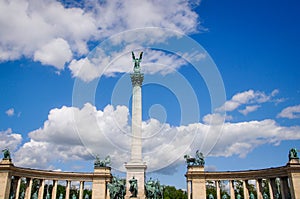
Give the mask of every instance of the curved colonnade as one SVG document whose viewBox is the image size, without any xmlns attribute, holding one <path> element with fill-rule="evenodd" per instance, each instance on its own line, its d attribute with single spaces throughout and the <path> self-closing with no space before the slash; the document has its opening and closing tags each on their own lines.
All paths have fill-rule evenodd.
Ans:
<svg viewBox="0 0 300 199">
<path fill-rule="evenodd" d="M 275 199 L 279 198 L 284 199 L 300 199 L 300 164 L 298 159 L 289 162 L 286 166 L 280 167 L 256 170 L 238 171 L 214 172 L 208 171 L 204 171 L 204 166 L 188 166 L 187 173 L 186 172 L 187 185 L 188 199 L 206 199 L 206 191 L 208 182 L 213 182 L 217 195 L 217 199 L 221 199 L 221 195 L 220 182 L 225 181 L 227 182 L 228 191 L 231 199 L 237 199 L 237 190 L 236 183 L 241 181 L 243 189 L 243 193 L 240 193 L 244 199 L 250 199 L 249 186 L 249 182 L 252 182 L 254 185 L 256 193 L 255 194 L 257 199 L 261 199 L 266 198 Z M 263 189 L 267 189 L 269 193 L 264 193 Z"/>
<path fill-rule="evenodd" d="M 112 176 L 110 167 L 95 167 L 94 172 L 65 172 L 45 170 L 30 169 L 28 168 L 15 167 L 10 160 L 2 160 L 0 164 L 0 198 L 7 199 L 15 198 L 16 199 L 22 198 L 27 199 L 31 199 L 32 195 L 33 181 L 36 180 L 39 182 L 38 189 L 36 194 L 38 199 L 42 199 L 46 197 L 45 190 L 45 182 L 51 182 L 52 187 L 51 194 L 51 199 L 56 199 L 58 194 L 57 191 L 58 182 L 64 181 L 66 186 L 65 192 L 64 194 L 66 199 L 71 198 L 70 194 L 71 184 L 73 182 L 79 182 L 79 198 L 83 198 L 84 183 L 92 183 L 92 191 L 93 199 L 104 199 L 108 198 L 107 183 L 111 181 Z M 21 183 L 22 179 L 26 179 L 25 192 L 21 194 Z"/>
</svg>

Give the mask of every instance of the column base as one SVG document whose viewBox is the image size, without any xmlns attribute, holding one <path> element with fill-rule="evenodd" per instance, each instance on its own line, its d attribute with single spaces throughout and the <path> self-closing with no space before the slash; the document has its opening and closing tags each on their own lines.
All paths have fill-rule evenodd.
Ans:
<svg viewBox="0 0 300 199">
<path fill-rule="evenodd" d="M 139 162 L 135 163 L 136 162 L 125 163 L 125 167 L 127 171 L 126 178 L 126 193 L 125 198 L 128 199 L 145 199 L 145 187 L 144 189 L 145 183 L 145 172 L 147 167 L 146 163 Z M 130 180 L 134 177 L 136 180 L 137 178 L 137 188 L 138 190 L 137 197 L 131 197 L 131 194 L 129 190 L 130 186 L 129 180 Z"/>
</svg>

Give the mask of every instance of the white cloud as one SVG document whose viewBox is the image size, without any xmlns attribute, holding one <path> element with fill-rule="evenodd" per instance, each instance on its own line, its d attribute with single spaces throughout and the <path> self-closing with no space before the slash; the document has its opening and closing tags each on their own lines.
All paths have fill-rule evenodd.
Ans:
<svg viewBox="0 0 300 199">
<path fill-rule="evenodd" d="M 132 71 L 133 65 L 131 57 L 131 49 L 138 48 L 135 46 L 127 46 L 124 50 L 107 55 L 102 49 L 97 49 L 97 56 L 90 59 L 86 58 L 83 58 L 79 60 L 72 60 L 69 67 L 74 77 L 78 77 L 84 81 L 88 82 L 102 75 L 113 76 L 117 73 L 124 73 Z M 159 73 L 163 75 L 171 73 L 176 71 L 180 67 L 187 64 L 185 60 L 172 54 L 168 54 L 162 51 L 157 50 L 145 49 L 143 53 L 143 57 L 141 65 L 142 72 L 146 74 L 152 74 Z M 204 55 L 201 59 L 206 57 Z"/>
<path fill-rule="evenodd" d="M 4 131 L 0 131 L 0 149 L 8 148 L 11 152 L 15 151 L 20 144 L 22 140 L 22 136 L 19 134 L 14 133 L 13 134 L 12 129 L 8 128 L 10 129 L 8 129 Z"/>
<path fill-rule="evenodd" d="M 15 113 L 14 108 L 9 108 L 11 109 L 8 109 L 5 113 L 9 116 L 13 116 Z"/>
<path fill-rule="evenodd" d="M 112 158 L 112 166 L 117 169 L 124 170 L 123 162 L 129 161 L 131 136 L 130 133 L 129 112 L 127 107 L 123 106 L 114 107 L 109 105 L 103 110 L 97 110 L 92 104 L 85 104 L 83 108 L 65 107 L 51 110 L 42 128 L 36 130 L 29 133 L 30 141 L 24 144 L 15 154 L 16 160 L 16 164 L 20 166 L 41 167 L 48 168 L 55 161 L 88 160 L 92 157 L 89 153 L 101 155 L 99 157 L 104 157 L 109 154 Z M 187 153 L 193 153 L 196 148 L 211 156 L 222 156 L 226 157 L 236 155 L 240 157 L 244 157 L 255 148 L 264 144 L 270 144 L 277 145 L 284 140 L 300 140 L 300 126 L 282 127 L 273 120 L 269 119 L 258 121 L 239 122 L 237 123 L 229 122 L 223 123 L 224 120 L 218 115 L 208 115 L 204 118 L 205 123 L 196 123 L 183 126 L 172 126 L 168 124 L 164 124 L 155 119 L 151 119 L 143 122 L 142 126 L 143 130 L 143 148 L 144 160 L 147 162 L 149 171 L 160 169 L 173 165 L 172 168 L 176 168 L 176 165 L 182 164 L 183 155 Z M 210 122 L 215 118 L 219 118 L 217 122 Z"/>
<path fill-rule="evenodd" d="M 246 116 L 247 114 L 248 116 L 248 113 L 256 111 L 260 106 L 261 105 L 253 105 L 251 106 L 246 106 L 246 108 L 242 110 L 239 110 L 239 112 Z"/>
<path fill-rule="evenodd" d="M 39 61 L 43 64 L 46 65 L 50 65 L 54 66 L 58 69 L 63 69 L 65 64 L 65 63 L 70 61 L 72 57 L 72 52 L 71 52 L 69 44 L 65 40 L 61 38 L 56 38 L 58 39 L 54 39 L 45 45 L 43 46 L 34 53 L 34 61 Z"/>
<path fill-rule="evenodd" d="M 178 0 L 170 2 L 159 0 L 138 2 L 134 0 L 130 0 L 125 2 L 120 0 L 114 1 L 96 2 L 82 3 L 79 8 L 74 5 L 65 6 L 60 2 L 48 1 L 11 0 L 11 1 L 0 1 L 0 61 L 15 60 L 24 56 L 28 58 L 34 58 L 35 61 L 41 61 L 41 64 L 52 65 L 62 70 L 64 63 L 70 61 L 70 56 L 80 57 L 87 54 L 89 50 L 87 46 L 88 42 L 102 40 L 115 34 L 124 31 L 137 28 L 156 27 L 166 28 L 188 34 L 189 33 L 196 32 L 199 26 L 198 15 L 194 12 L 191 4 L 187 1 Z M 163 36 L 159 33 L 142 38 L 148 40 L 159 41 Z"/>
<path fill-rule="evenodd" d="M 279 92 L 277 89 L 273 90 L 271 94 L 269 95 L 268 95 L 263 92 L 259 91 L 255 91 L 251 89 L 250 90 L 235 94 L 231 99 L 231 100 L 226 101 L 222 106 L 216 109 L 216 111 L 233 111 L 237 109 L 239 107 L 246 104 L 255 104 L 257 105 L 248 106 L 248 110 L 247 107 L 244 110 L 240 111 L 242 114 L 251 112 L 257 110 L 258 107 L 260 107 L 256 104 L 259 104 L 267 102 L 272 101 L 272 97 L 274 97 Z"/>
<path fill-rule="evenodd" d="M 300 105 L 295 105 L 297 106 L 291 106 L 284 109 L 276 116 L 279 118 L 286 118 L 293 119 L 300 118 Z"/>
</svg>

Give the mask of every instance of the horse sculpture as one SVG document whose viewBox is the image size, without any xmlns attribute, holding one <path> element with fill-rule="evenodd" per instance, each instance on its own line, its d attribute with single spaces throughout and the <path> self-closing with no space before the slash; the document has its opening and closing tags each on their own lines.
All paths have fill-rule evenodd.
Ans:
<svg viewBox="0 0 300 199">
<path fill-rule="evenodd" d="M 146 194 L 146 198 L 149 199 L 159 199 L 163 198 L 163 185 L 162 187 L 157 179 L 157 181 L 153 181 L 150 177 L 150 180 L 146 182 L 145 186 Z"/>
<path fill-rule="evenodd" d="M 113 177 L 112 182 L 107 184 L 109 191 L 110 195 L 110 199 L 124 199 L 126 192 L 126 188 L 125 181 L 121 179 L 119 179 L 115 177 Z"/>
<path fill-rule="evenodd" d="M 196 152 L 196 157 L 194 158 L 195 157 L 191 157 L 188 155 L 184 155 L 184 157 L 186 160 L 187 165 L 190 166 L 204 166 L 205 162 L 203 153 L 201 153 L 198 149 Z"/>
<path fill-rule="evenodd" d="M 95 167 L 105 167 L 109 165 L 110 163 L 110 156 L 106 156 L 106 158 L 102 160 L 100 160 L 98 155 L 96 155 L 96 158 L 94 164 Z"/>
</svg>

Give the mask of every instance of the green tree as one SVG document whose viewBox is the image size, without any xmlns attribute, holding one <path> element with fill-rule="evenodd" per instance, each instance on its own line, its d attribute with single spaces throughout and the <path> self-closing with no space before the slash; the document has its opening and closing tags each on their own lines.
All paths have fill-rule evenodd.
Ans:
<svg viewBox="0 0 300 199">
<path fill-rule="evenodd" d="M 165 186 L 164 189 L 163 198 L 166 199 L 187 199 L 187 195 L 186 191 L 180 190 L 182 189 L 177 189 L 173 186 Z"/>
</svg>

